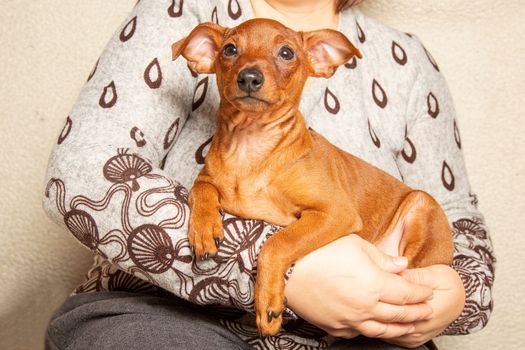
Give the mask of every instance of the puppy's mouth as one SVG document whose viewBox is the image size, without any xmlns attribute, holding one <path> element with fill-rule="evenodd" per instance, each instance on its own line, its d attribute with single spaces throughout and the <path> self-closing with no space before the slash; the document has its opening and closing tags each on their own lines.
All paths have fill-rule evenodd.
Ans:
<svg viewBox="0 0 525 350">
<path fill-rule="evenodd" d="M 267 100 L 248 94 L 249 95 L 239 96 L 235 97 L 234 100 L 248 103 L 263 103 L 269 105 L 271 104 L 271 102 Z"/>
</svg>

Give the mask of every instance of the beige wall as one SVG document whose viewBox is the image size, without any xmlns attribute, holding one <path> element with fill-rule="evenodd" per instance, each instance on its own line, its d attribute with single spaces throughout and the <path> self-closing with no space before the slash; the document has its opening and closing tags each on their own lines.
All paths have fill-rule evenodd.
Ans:
<svg viewBox="0 0 525 350">
<path fill-rule="evenodd" d="M 59 2 L 48 0 L 5 0 L 0 2 L 0 180 L 2 191 L 0 195 L 0 349 L 40 349 L 47 318 L 82 277 L 90 262 L 89 254 L 72 239 L 69 234 L 49 221 L 40 208 L 45 168 L 49 152 L 80 89 L 104 45 L 137 0 L 72 0 Z M 525 151 L 525 128 L 522 101 L 525 97 L 525 2 L 521 0 L 476 0 L 468 1 L 446 0 L 367 0 L 362 7 L 365 12 L 397 28 L 417 34 L 435 56 L 448 80 L 456 103 L 469 173 L 492 233 L 498 256 L 495 296 L 496 308 L 488 327 L 476 335 L 443 339 L 439 342 L 448 349 L 520 349 L 525 336 L 521 326 L 525 323 L 523 258 L 525 249 L 522 218 L 525 212 L 525 160 L 521 152 Z"/>
</svg>

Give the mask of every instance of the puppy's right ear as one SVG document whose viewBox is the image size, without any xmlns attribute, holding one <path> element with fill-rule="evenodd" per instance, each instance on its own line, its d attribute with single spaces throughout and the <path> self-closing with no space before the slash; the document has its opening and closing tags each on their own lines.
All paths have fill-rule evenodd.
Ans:
<svg viewBox="0 0 525 350">
<path fill-rule="evenodd" d="M 222 40 L 226 28 L 211 22 L 201 24 L 194 28 L 190 34 L 172 45 L 172 57 L 174 61 L 181 54 L 188 62 L 189 67 L 196 73 L 215 73 L 215 69 L 214 64 L 220 48 L 222 45 Z"/>
</svg>

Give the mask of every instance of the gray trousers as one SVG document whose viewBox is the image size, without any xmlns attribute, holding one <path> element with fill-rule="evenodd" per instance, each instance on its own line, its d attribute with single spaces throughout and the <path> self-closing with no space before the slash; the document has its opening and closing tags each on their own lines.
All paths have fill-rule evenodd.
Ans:
<svg viewBox="0 0 525 350">
<path fill-rule="evenodd" d="M 235 334 L 219 324 L 218 320 L 204 312 L 204 308 L 193 306 L 179 299 L 124 292 L 94 292 L 70 296 L 57 311 L 49 323 L 45 342 L 46 350 L 103 350 L 107 349 L 116 350 L 168 350 L 181 349 L 188 350 L 197 349 L 201 350 L 214 349 L 253 349 Z M 366 349 L 397 350 L 403 349 L 374 339 L 358 338 L 351 340 L 344 340 L 332 345 L 329 349 L 348 350 Z M 421 347 L 420 350 L 424 350 L 428 347 Z"/>
</svg>

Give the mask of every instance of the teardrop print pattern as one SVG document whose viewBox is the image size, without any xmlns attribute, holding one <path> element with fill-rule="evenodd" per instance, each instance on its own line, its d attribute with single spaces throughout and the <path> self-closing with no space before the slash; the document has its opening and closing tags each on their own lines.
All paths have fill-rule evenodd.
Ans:
<svg viewBox="0 0 525 350">
<path fill-rule="evenodd" d="M 428 112 L 429 116 L 430 116 L 435 119 L 439 115 L 440 111 L 439 103 L 437 99 L 434 94 L 431 91 L 427 97 L 427 104 Z"/>
<path fill-rule="evenodd" d="M 103 171 L 104 177 L 108 180 L 114 183 L 124 183 L 131 182 L 132 186 L 131 187 L 133 191 L 138 191 L 140 187 L 137 180 L 141 177 L 148 174 L 152 171 L 152 166 L 147 162 L 141 158 L 133 154 L 121 153 L 109 159 L 104 166 Z"/>
<path fill-rule="evenodd" d="M 373 99 L 377 106 L 378 106 L 383 109 L 387 106 L 388 100 L 387 94 L 386 93 L 382 86 L 380 85 L 376 79 L 374 79 L 372 85 L 372 93 Z"/>
<path fill-rule="evenodd" d="M 405 140 L 405 145 L 401 153 L 401 154 L 403 158 L 406 162 L 411 164 L 415 161 L 417 156 L 417 152 L 415 147 L 412 141 L 407 137 Z M 408 150 L 407 148 L 408 145 Z"/>
<path fill-rule="evenodd" d="M 453 173 L 450 167 L 446 161 L 443 161 L 441 175 L 442 182 L 445 188 L 449 191 L 453 191 L 455 187 L 455 178 Z"/>
<path fill-rule="evenodd" d="M 192 111 L 194 111 L 201 106 L 205 99 L 208 88 L 208 78 L 207 76 L 203 78 L 203 79 L 199 81 L 196 87 L 193 99 L 192 107 Z"/>
<path fill-rule="evenodd" d="M 103 108 L 109 108 L 113 107 L 116 103 L 118 98 L 116 87 L 114 81 L 112 81 L 106 86 L 105 86 L 99 100 L 99 105 Z"/>
<path fill-rule="evenodd" d="M 440 71 L 439 67 L 436 62 L 435 60 L 428 50 L 424 47 L 423 48 L 425 53 L 429 61 L 436 71 Z"/>
<path fill-rule="evenodd" d="M 127 241 L 127 245 L 129 254 L 134 263 L 141 269 L 150 273 L 159 274 L 168 270 L 172 265 L 176 256 L 171 239 L 164 229 L 159 226 L 150 224 L 146 224 L 136 228 L 130 235 Z"/>
<path fill-rule="evenodd" d="M 408 59 L 407 53 L 406 52 L 397 42 L 393 41 L 392 44 L 392 48 L 391 48 L 393 59 L 394 57 L 395 62 L 402 66 L 403 66 L 407 63 Z"/>
<path fill-rule="evenodd" d="M 170 148 L 174 141 L 178 131 L 179 127 L 180 118 L 177 118 L 171 125 L 166 133 L 165 137 L 164 138 L 163 146 L 165 150 L 169 148 Z"/>
<path fill-rule="evenodd" d="M 122 43 L 126 42 L 132 38 L 136 30 L 137 22 L 137 16 L 135 16 L 125 25 L 121 32 L 119 37 Z"/>
<path fill-rule="evenodd" d="M 236 20 L 241 16 L 242 12 L 240 5 L 238 1 L 239 0 L 229 0 L 228 5 L 228 14 L 231 19 Z"/>
<path fill-rule="evenodd" d="M 189 65 L 187 67 L 190 72 L 191 76 L 195 78 L 199 77 L 198 76 L 198 73 L 194 72 Z"/>
<path fill-rule="evenodd" d="M 197 164 L 201 164 L 201 165 L 205 163 L 205 157 L 208 151 L 207 146 L 211 143 L 212 139 L 212 137 L 211 137 L 203 143 L 197 150 L 195 154 L 195 159 L 197 163 Z"/>
<path fill-rule="evenodd" d="M 72 121 L 69 115 L 66 120 L 66 122 L 59 136 L 57 143 L 58 144 L 60 145 L 68 136 L 71 130 L 72 126 Z"/>
<path fill-rule="evenodd" d="M 334 114 L 334 115 L 338 113 L 340 109 L 340 104 L 338 99 L 331 91 L 328 87 L 325 89 L 324 100 L 324 105 L 326 109 L 329 113 Z"/>
<path fill-rule="evenodd" d="M 139 128 L 135 126 L 130 131 L 130 135 L 131 139 L 135 141 L 135 142 L 138 147 L 142 147 L 146 145 L 146 141 L 144 138 L 144 134 Z"/>
<path fill-rule="evenodd" d="M 167 159 L 169 154 L 166 154 L 162 160 L 161 161 L 159 165 L 159 167 L 161 170 L 165 170 L 165 167 Z"/>
<path fill-rule="evenodd" d="M 182 16 L 183 12 L 183 10 L 184 0 L 172 0 L 172 3 L 168 9 L 168 15 L 173 18 L 176 18 Z"/>
<path fill-rule="evenodd" d="M 97 70 L 100 59 L 99 57 L 96 62 L 93 68 L 88 77 L 87 81 L 89 82 L 95 74 Z"/>
<path fill-rule="evenodd" d="M 372 140 L 372 141 L 377 148 L 379 148 L 381 147 L 381 143 L 380 140 L 375 132 L 372 128 L 370 122 L 370 120 L 368 120 L 368 128 L 370 136 Z"/>
<path fill-rule="evenodd" d="M 348 62 L 344 64 L 344 67 L 350 69 L 355 69 L 357 66 L 357 58 L 358 57 L 354 56 Z"/>
<path fill-rule="evenodd" d="M 366 36 L 363 30 L 357 21 L 356 22 L 356 26 L 358 38 L 360 42 L 360 43 L 364 43 L 366 40 Z"/>
<path fill-rule="evenodd" d="M 218 13 L 217 6 L 215 6 L 212 11 L 211 18 L 211 22 L 218 24 L 219 24 Z"/>
<path fill-rule="evenodd" d="M 160 87 L 162 82 L 162 78 L 163 78 L 161 69 L 159 63 L 158 58 L 154 58 L 150 64 L 147 67 L 144 72 L 144 79 L 147 85 L 152 89 L 156 89 Z"/>
<path fill-rule="evenodd" d="M 454 137 L 456 144 L 459 149 L 461 149 L 461 139 L 458 126 L 456 120 L 454 120 L 453 129 L 454 127 Z"/>
</svg>

